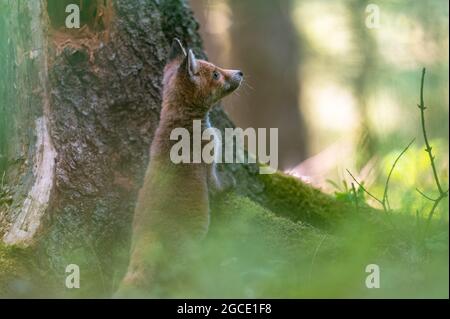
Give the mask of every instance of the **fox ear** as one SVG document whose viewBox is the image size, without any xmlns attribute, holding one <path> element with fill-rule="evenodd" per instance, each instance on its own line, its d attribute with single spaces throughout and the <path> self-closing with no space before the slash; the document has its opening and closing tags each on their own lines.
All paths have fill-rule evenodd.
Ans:
<svg viewBox="0 0 450 319">
<path fill-rule="evenodd" d="M 187 59 L 188 66 L 188 70 L 189 74 L 191 77 L 198 74 L 199 68 L 197 60 L 192 50 L 190 49 L 189 48 Z"/>
<path fill-rule="evenodd" d="M 183 58 L 187 56 L 186 52 L 181 42 L 178 38 L 174 38 L 172 44 L 169 55 L 169 61 L 172 61 L 179 58 Z"/>
</svg>

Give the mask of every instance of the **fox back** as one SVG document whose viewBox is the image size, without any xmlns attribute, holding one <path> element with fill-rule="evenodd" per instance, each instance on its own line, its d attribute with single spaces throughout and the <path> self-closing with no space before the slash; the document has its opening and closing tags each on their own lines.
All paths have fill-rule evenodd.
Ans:
<svg viewBox="0 0 450 319">
<path fill-rule="evenodd" d="M 173 163 L 170 159 L 170 149 L 174 143 L 170 138 L 171 132 L 176 128 L 184 128 L 192 133 L 193 120 L 201 120 L 206 124 L 208 111 L 219 100 L 239 87 L 243 76 L 242 71 L 222 69 L 204 60 L 196 59 L 191 49 L 187 53 L 179 40 L 175 39 L 173 43 L 167 64 L 164 69 L 163 88 L 163 100 L 160 121 L 152 143 L 150 161 L 138 199 L 134 217 L 131 255 L 128 270 L 120 289 L 147 289 L 156 283 L 155 279 L 160 272 L 166 270 L 167 265 L 177 263 L 173 261 L 183 254 L 187 243 L 198 240 L 206 234 L 209 224 L 208 178 L 211 174 L 210 164 L 200 163 Z"/>
</svg>

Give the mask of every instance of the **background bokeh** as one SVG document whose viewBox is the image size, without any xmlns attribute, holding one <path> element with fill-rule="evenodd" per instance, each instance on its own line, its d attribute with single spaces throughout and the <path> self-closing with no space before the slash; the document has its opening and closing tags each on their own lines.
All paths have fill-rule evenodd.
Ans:
<svg viewBox="0 0 450 319">
<path fill-rule="evenodd" d="M 382 194 L 385 179 L 394 159 L 414 137 L 415 142 L 399 163 L 393 175 L 390 190 L 393 206 L 414 212 L 428 203 L 415 192 L 415 186 L 431 191 L 434 185 L 420 130 L 420 119 L 418 109 L 421 68 L 427 67 L 425 87 L 426 118 L 429 136 L 433 145 L 439 172 L 448 181 L 448 57 L 449 51 L 448 20 L 448 0 L 419 1 L 309 0 L 279 0 L 269 1 L 247 0 L 190 0 L 191 5 L 200 24 L 200 30 L 209 59 L 222 66 L 243 69 L 247 80 L 239 92 L 224 101 L 225 108 L 239 127 L 278 127 L 281 169 L 299 177 L 326 191 L 333 192 L 338 188 L 350 187 L 351 180 L 345 169 L 351 170 L 374 194 Z M 374 27 L 370 24 L 373 10 L 379 11 L 379 23 Z"/>
</svg>

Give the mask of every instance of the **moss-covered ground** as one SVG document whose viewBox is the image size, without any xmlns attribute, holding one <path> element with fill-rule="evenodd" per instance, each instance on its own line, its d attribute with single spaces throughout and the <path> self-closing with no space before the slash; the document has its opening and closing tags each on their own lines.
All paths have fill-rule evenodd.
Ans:
<svg viewBox="0 0 450 319">
<path fill-rule="evenodd" d="M 236 297 L 311 298 L 424 297 L 448 297 L 448 222 L 435 223 L 426 237 L 419 235 L 421 221 L 406 213 L 394 212 L 388 217 L 383 212 L 364 207 L 356 208 L 350 204 L 319 192 L 295 179 L 280 174 L 266 181 L 266 186 L 273 197 L 265 205 L 231 192 L 217 197 L 212 206 L 212 216 L 209 234 L 205 240 L 190 252 L 189 261 L 182 265 L 184 275 L 168 283 L 165 289 L 165 295 L 179 297 Z M 24 296 L 39 297 L 44 296 L 81 297 L 93 295 L 82 290 L 74 294 L 65 295 L 64 289 L 51 290 L 50 286 L 55 280 L 50 273 L 40 270 L 34 251 L 0 245 L 0 296 L 5 297 Z M 368 274 L 365 269 L 371 263 L 380 267 L 380 289 L 368 289 L 365 284 Z"/>
</svg>

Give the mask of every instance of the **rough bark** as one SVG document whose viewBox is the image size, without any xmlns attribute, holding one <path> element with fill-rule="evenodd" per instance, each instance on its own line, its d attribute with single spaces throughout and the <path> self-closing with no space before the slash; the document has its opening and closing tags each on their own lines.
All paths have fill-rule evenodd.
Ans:
<svg viewBox="0 0 450 319">
<path fill-rule="evenodd" d="M 128 253 L 131 221 L 136 199 L 148 162 L 148 150 L 159 119 L 161 78 L 170 42 L 176 36 L 202 56 L 202 44 L 197 32 L 198 27 L 187 4 L 180 0 L 129 0 L 82 1 L 95 15 L 86 17 L 88 26 L 78 31 L 69 31 L 61 27 L 55 15 L 66 15 L 56 9 L 54 1 L 37 0 L 33 1 L 11 1 L 1 4 L 0 25 L 1 42 L 0 53 L 2 57 L 0 71 L 6 81 L 2 81 L 0 136 L 1 165 L 7 168 L 7 179 L 13 201 L 0 206 L 0 235 L 5 243 L 19 245 L 32 246 L 41 263 L 53 270 L 55 277 L 64 278 L 66 264 L 78 264 L 83 271 L 84 289 L 94 295 L 110 295 L 125 270 Z M 260 178 L 257 165 L 224 165 L 219 166 L 221 177 L 239 193 L 270 206 L 278 184 L 268 177 Z M 323 216 L 332 210 L 334 203 L 330 198 L 299 183 L 306 200 L 298 199 L 284 213 L 292 217 L 313 222 L 327 223 Z M 233 125 L 218 105 L 211 114 L 212 125 L 222 129 Z M 104 285 L 92 287 L 90 277 L 100 278 Z M 339 206 L 336 214 L 340 215 L 347 208 Z"/>
<path fill-rule="evenodd" d="M 45 54 L 46 48 L 45 34 L 46 30 L 40 15 L 42 3 L 38 2 L 22 2 L 11 1 L 2 3 L 2 15 L 1 26 L 2 38 L 0 51 L 2 55 L 1 72 L 3 79 L 1 89 L 1 141 L 0 145 L 2 157 L 0 169 L 4 172 L 8 167 L 7 181 L 11 187 L 12 203 L 0 206 L 0 233 L 4 234 L 4 242 L 13 243 L 21 241 L 28 242 L 39 225 L 41 217 L 48 206 L 50 191 L 53 186 L 54 174 L 54 160 L 55 154 L 49 132 L 49 113 L 47 59 Z"/>
</svg>

